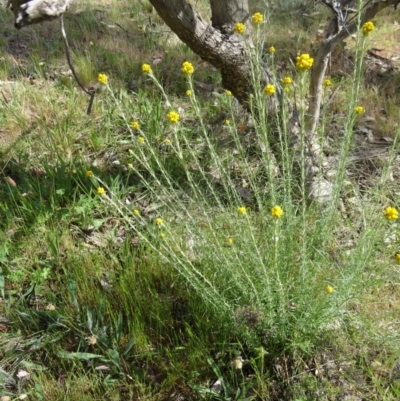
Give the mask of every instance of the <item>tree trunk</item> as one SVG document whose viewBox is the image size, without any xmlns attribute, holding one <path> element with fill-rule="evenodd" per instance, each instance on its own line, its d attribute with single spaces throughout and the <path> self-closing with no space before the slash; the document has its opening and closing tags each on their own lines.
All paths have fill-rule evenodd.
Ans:
<svg viewBox="0 0 400 401">
<path fill-rule="evenodd" d="M 236 15 L 244 19 L 248 18 L 248 0 L 236 0 L 228 1 L 214 0 L 210 2 L 214 13 L 212 19 L 214 27 L 210 25 L 198 14 L 194 11 L 191 5 L 184 0 L 149 0 L 164 21 L 178 37 L 203 59 L 211 64 L 220 71 L 224 88 L 230 91 L 246 108 L 249 95 L 254 92 L 251 80 L 250 67 L 243 37 L 233 32 L 233 24 L 236 20 Z M 262 79 L 263 83 L 272 82 L 272 78 L 265 70 L 265 75 Z M 222 31 L 219 27 L 223 27 Z"/>
</svg>

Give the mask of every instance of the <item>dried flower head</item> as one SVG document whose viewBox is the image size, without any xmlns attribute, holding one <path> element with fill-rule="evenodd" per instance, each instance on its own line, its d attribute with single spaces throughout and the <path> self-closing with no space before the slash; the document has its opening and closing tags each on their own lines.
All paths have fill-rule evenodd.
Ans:
<svg viewBox="0 0 400 401">
<path fill-rule="evenodd" d="M 95 336 L 91 336 L 87 338 L 87 341 L 88 345 L 95 345 L 97 342 L 97 338 Z"/>
</svg>

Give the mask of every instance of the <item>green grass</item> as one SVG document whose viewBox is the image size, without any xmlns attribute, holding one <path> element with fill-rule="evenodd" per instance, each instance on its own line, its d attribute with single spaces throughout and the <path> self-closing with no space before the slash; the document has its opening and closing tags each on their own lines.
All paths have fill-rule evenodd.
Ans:
<svg viewBox="0 0 400 401">
<path fill-rule="evenodd" d="M 394 256 L 399 252 L 398 223 L 384 220 L 383 212 L 387 206 L 399 207 L 398 131 L 396 124 L 398 96 L 380 97 L 380 80 L 370 85 L 367 67 L 356 63 L 360 77 L 355 80 L 332 68 L 327 96 L 335 95 L 323 111 L 320 135 L 327 156 L 341 156 L 343 175 L 336 179 L 335 202 L 321 206 L 304 197 L 304 183 L 293 172 L 294 155 L 287 139 L 286 116 L 295 99 L 302 122 L 306 117 L 305 93 L 308 76 L 297 73 L 291 61 L 297 53 L 309 52 L 317 21 L 306 28 L 294 9 L 276 14 L 285 24 L 272 17 L 261 33 L 268 32 L 265 48 L 275 45 L 276 53 L 265 60 L 279 77 L 291 76 L 294 81 L 281 114 L 264 116 L 262 87 L 254 97 L 252 116 L 247 116 L 233 98 L 221 88 L 218 73 L 177 41 L 156 15 L 137 4 L 103 2 L 93 11 L 90 3 L 77 3 L 65 19 L 77 71 L 85 84 L 95 83 L 98 72 L 107 74 L 110 82 L 96 94 L 92 116 L 85 115 L 88 97 L 75 87 L 65 62 L 57 22 L 16 32 L 12 28 L 12 14 L 0 8 L 0 33 L 8 32 L 0 53 L 0 330 L 0 395 L 18 399 L 22 394 L 37 400 L 203 399 L 210 400 L 334 400 L 347 396 L 388 401 L 397 400 L 400 394 L 398 265 Z M 394 138 L 384 157 L 351 162 L 351 156 L 361 145 L 356 132 L 367 116 L 374 116 L 377 135 Z M 179 70 L 186 59 L 195 65 L 195 76 L 186 80 Z M 282 43 L 284 27 L 302 33 Z M 170 123 L 166 114 L 172 110 L 180 114 L 179 124 Z M 284 211 L 280 219 L 272 217 L 271 208 L 278 204 Z M 278 129 L 283 142 L 271 143 L 272 129 Z M 141 74 L 142 63 L 152 64 L 153 75 Z M 352 105 L 364 105 L 366 112 L 357 118 Z M 381 26 L 389 26 L 392 16 L 383 14 Z M 282 156 L 279 164 L 272 153 L 279 146 Z M 244 359 L 242 369 L 234 369 L 238 358 Z M 29 378 L 18 378 L 20 372 L 29 372 Z M 139 122 L 139 128 L 132 128 L 131 121 Z M 371 36 L 378 41 L 380 29 Z"/>
</svg>

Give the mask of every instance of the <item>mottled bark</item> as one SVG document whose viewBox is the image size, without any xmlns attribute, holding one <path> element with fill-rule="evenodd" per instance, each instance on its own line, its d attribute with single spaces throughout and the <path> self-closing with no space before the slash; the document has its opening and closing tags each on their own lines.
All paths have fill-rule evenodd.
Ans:
<svg viewBox="0 0 400 401">
<path fill-rule="evenodd" d="M 212 26 L 222 31 L 226 31 L 232 30 L 233 26 L 238 22 L 246 23 L 249 19 L 249 11 L 248 0 L 232 0 L 228 1 L 214 0 L 210 0 L 210 4 L 212 13 L 211 22 L 212 20 Z"/>
<path fill-rule="evenodd" d="M 246 106 L 250 94 L 254 92 L 251 80 L 250 66 L 243 37 L 232 32 L 226 32 L 216 28 L 207 23 L 199 14 L 195 13 L 191 5 L 185 0 L 149 0 L 160 16 L 176 35 L 203 59 L 211 64 L 220 71 L 224 88 L 230 90 L 240 103 Z M 237 12 L 240 16 L 248 12 L 248 7 L 243 5 L 248 1 L 238 1 L 236 6 L 231 5 L 230 11 Z M 218 13 L 216 20 L 225 25 L 233 20 L 232 16 L 223 15 Z M 262 79 L 263 83 L 272 82 L 271 77 L 266 70 Z M 222 12 L 228 9 L 216 5 L 217 0 L 213 2 L 216 11 Z M 230 3 L 227 1 L 220 1 L 220 3 Z"/>
</svg>

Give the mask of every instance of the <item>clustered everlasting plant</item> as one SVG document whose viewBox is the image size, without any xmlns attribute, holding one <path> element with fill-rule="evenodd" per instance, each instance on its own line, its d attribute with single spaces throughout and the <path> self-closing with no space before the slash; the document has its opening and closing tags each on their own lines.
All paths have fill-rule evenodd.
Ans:
<svg viewBox="0 0 400 401">
<path fill-rule="evenodd" d="M 315 59 L 311 58 L 309 54 L 302 54 L 296 58 L 296 67 L 301 71 L 305 71 L 309 70 L 312 67 L 314 60 Z"/>
<path fill-rule="evenodd" d="M 98 82 L 102 84 L 103 85 L 107 85 L 108 81 L 108 76 L 106 74 L 100 73 L 98 75 Z"/>
<path fill-rule="evenodd" d="M 239 22 L 235 26 L 235 32 L 242 35 L 243 34 L 246 32 L 246 28 L 244 24 Z"/>
</svg>

